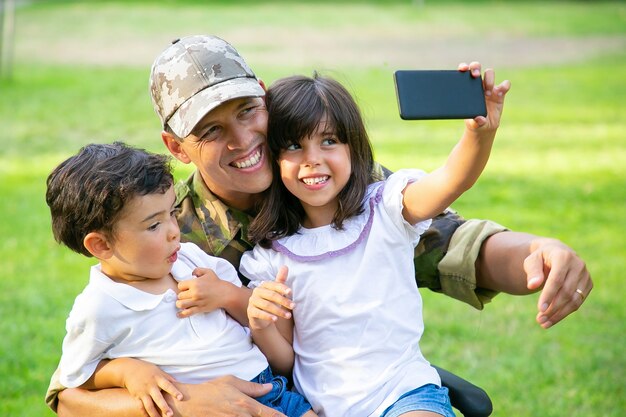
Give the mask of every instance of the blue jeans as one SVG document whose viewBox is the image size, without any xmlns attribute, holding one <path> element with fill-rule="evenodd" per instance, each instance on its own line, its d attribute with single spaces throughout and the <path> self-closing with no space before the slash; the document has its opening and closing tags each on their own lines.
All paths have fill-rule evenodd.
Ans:
<svg viewBox="0 0 626 417">
<path fill-rule="evenodd" d="M 256 377 L 252 381 L 260 384 L 271 383 L 273 387 L 269 393 L 255 399 L 262 404 L 280 412 L 289 417 L 300 417 L 312 408 L 309 402 L 301 395 L 294 391 L 290 391 L 287 387 L 287 379 L 281 376 L 274 376 L 270 368 L 268 367 Z"/>
<path fill-rule="evenodd" d="M 393 404 L 384 411 L 381 417 L 397 417 L 405 413 L 413 411 L 430 411 L 446 417 L 455 417 L 450 401 L 447 388 L 438 386 L 433 384 L 427 384 L 404 394 Z"/>
</svg>

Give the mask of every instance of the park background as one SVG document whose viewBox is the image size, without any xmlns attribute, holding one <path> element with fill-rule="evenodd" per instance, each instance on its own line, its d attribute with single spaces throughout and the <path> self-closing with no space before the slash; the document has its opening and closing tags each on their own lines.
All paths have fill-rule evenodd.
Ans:
<svg viewBox="0 0 626 417">
<path fill-rule="evenodd" d="M 426 331 L 421 345 L 427 358 L 485 388 L 494 402 L 494 416 L 622 416 L 626 414 L 624 274 L 626 270 L 626 104 L 626 3 L 596 1 L 309 1 L 233 1 L 16 1 L 12 67 L 4 66 L 0 88 L 0 347 L 0 416 L 53 416 L 42 399 L 59 357 L 65 319 L 74 299 L 87 281 L 90 261 L 57 245 L 52 238 L 44 196 L 46 176 L 54 166 L 88 143 L 120 140 L 158 152 L 164 152 L 148 92 L 148 73 L 152 60 L 174 38 L 197 33 L 214 33 L 233 43 L 260 77 L 269 83 L 282 76 L 319 71 L 343 81 L 360 102 L 379 161 L 390 168 L 419 167 L 430 171 L 441 163 L 462 132 L 462 121 L 400 121 L 391 73 L 397 69 L 454 69 L 459 62 L 474 60 L 496 69 L 496 78 L 513 82 L 491 159 L 480 181 L 453 206 L 467 218 L 489 218 L 517 230 L 556 237 L 570 244 L 586 262 L 596 285 L 583 308 L 547 332 L 535 323 L 537 295 L 522 297 L 499 295 L 483 312 L 424 289 Z M 176 178 L 185 178 L 190 168 L 176 164 Z"/>
</svg>

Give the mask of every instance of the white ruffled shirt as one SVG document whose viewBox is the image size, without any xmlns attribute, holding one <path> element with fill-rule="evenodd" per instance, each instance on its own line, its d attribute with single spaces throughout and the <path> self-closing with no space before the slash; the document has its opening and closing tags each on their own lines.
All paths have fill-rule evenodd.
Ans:
<svg viewBox="0 0 626 417">
<path fill-rule="evenodd" d="M 250 286 L 255 286 L 266 280 L 273 280 L 280 266 L 286 265 L 290 268 L 287 283 L 291 288 L 296 307 L 293 312 L 295 325 L 293 347 L 296 354 L 294 369 L 295 387 L 309 400 L 320 417 L 351 417 L 378 416 L 404 393 L 429 383 L 440 385 L 439 376 L 421 354 L 418 342 L 423 332 L 422 301 L 415 282 L 413 261 L 414 251 L 420 236 L 430 225 L 430 220 L 411 225 L 402 216 L 402 192 L 410 181 L 418 180 L 425 173 L 414 170 L 402 170 L 394 174 L 385 182 L 373 184 L 369 187 L 362 214 L 344 222 L 345 230 L 340 231 L 328 226 L 311 229 L 301 228 L 296 234 L 276 241 L 272 249 L 256 247 L 241 258 L 240 271 L 252 280 Z"/>
<path fill-rule="evenodd" d="M 76 300 L 66 323 L 66 330 L 60 367 L 60 382 L 66 387 L 78 387 L 88 380 L 101 360 L 122 357 L 133 357 L 155 364 L 179 381 L 187 383 L 198 383 L 224 375 L 234 375 L 245 380 L 251 380 L 268 367 L 267 359 L 252 342 L 248 329 L 242 326 L 222 309 L 194 315 L 188 318 L 178 318 L 175 303 L 178 296 L 172 289 L 158 295 L 145 292 L 126 284 L 114 282 L 101 272 L 100 265 L 94 265 L 91 270 L 89 283 Z M 212 268 L 219 278 L 239 286 L 241 283 L 233 266 L 223 259 L 209 256 L 193 243 L 182 243 L 177 260 L 173 265 L 171 273 L 178 282 L 194 278 L 191 274 L 196 267 Z"/>
</svg>

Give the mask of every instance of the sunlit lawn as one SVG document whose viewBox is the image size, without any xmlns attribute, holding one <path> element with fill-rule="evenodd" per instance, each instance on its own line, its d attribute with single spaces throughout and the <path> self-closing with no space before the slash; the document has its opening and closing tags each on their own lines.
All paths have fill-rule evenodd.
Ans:
<svg viewBox="0 0 626 417">
<path fill-rule="evenodd" d="M 547 332 L 534 323 L 537 296 L 515 297 L 500 295 L 482 313 L 445 297 L 424 291 L 426 331 L 422 344 L 427 359 L 460 374 L 488 390 L 494 403 L 494 416 L 622 416 L 626 411 L 626 371 L 622 274 L 626 269 L 626 209 L 626 86 L 626 53 L 622 52 L 573 64 L 496 69 L 498 79 L 509 78 L 513 84 L 491 161 L 477 185 L 453 206 L 466 217 L 490 218 L 513 229 L 557 237 L 571 245 L 587 262 L 596 286 L 581 311 Z M 0 82 L 0 123 L 3 140 L 0 157 L 0 297 L 0 416 L 51 416 L 42 399 L 59 355 L 65 319 L 75 296 L 86 283 L 89 261 L 58 246 L 52 239 L 44 197 L 46 176 L 56 164 L 88 142 L 108 142 L 119 139 L 156 151 L 163 151 L 157 122 L 147 95 L 147 66 L 45 64 L 33 59 L 16 61 L 13 80 Z M 364 111 L 379 161 L 391 168 L 414 167 L 432 169 L 439 165 L 462 131 L 462 121 L 404 122 L 398 118 L 390 66 L 372 67 L 344 66 L 326 69 L 350 85 Z M 515 3 L 426 4 L 424 12 L 433 28 L 495 13 L 500 36 L 515 36 L 520 33 L 558 36 L 626 33 L 626 9 L 621 3 Z M 201 25 L 200 3 L 146 2 L 74 6 L 71 2 L 49 2 L 43 6 L 25 6 L 18 9 L 18 35 L 59 24 L 53 36 L 61 36 L 70 23 L 59 16 L 71 16 L 87 40 L 119 43 L 127 33 L 157 34 L 164 28 L 155 22 L 177 13 L 188 18 L 195 31 L 211 32 L 213 27 Z M 238 6 L 220 5 L 212 14 L 218 33 L 226 28 L 219 20 L 239 16 L 246 24 L 294 26 L 292 16 L 310 16 L 302 24 L 314 31 L 335 6 L 306 4 L 290 9 L 280 5 L 248 3 Z M 390 2 L 383 6 L 351 4 L 339 6 L 344 16 L 352 9 L 366 29 L 376 27 L 376 18 L 391 24 L 392 17 L 405 15 L 395 25 L 417 25 L 421 21 L 413 6 Z M 263 61 L 254 68 L 267 82 L 294 72 L 311 72 L 314 68 L 285 60 L 272 65 Z M 352 30 L 354 26 L 332 14 L 324 30 Z M 476 21 L 474 34 L 488 33 L 490 22 Z M 101 15 L 115 16 L 114 30 L 108 29 Z M 180 32 L 183 23 L 175 19 L 171 37 Z M 177 166 L 177 177 L 184 178 L 189 168 Z M 558 12 L 561 17 L 553 27 L 549 17 Z"/>
</svg>

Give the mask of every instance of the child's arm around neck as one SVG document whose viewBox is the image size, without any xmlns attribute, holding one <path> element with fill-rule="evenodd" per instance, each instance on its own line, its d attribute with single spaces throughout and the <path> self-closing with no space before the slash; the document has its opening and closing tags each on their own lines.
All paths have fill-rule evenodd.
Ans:
<svg viewBox="0 0 626 417">
<path fill-rule="evenodd" d="M 484 80 L 484 87 L 488 113 L 487 117 L 480 116 L 465 121 L 465 130 L 461 139 L 451 152 L 445 164 L 420 180 L 407 185 L 403 192 L 403 216 L 409 223 L 414 224 L 433 217 L 447 208 L 476 182 L 487 163 L 503 109 L 504 98 L 510 87 L 510 81 L 505 81 L 494 88 L 494 75 L 492 70 L 486 70 Z"/>
</svg>

